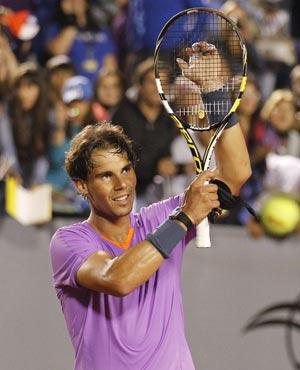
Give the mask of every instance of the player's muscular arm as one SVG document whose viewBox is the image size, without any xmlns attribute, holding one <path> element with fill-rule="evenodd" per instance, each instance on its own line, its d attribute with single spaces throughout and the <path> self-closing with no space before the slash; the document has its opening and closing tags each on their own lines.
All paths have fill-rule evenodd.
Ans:
<svg viewBox="0 0 300 370">
<path fill-rule="evenodd" d="M 215 150 L 217 165 L 224 182 L 228 184 L 234 194 L 238 194 L 241 187 L 251 175 L 251 168 L 249 156 L 243 133 L 239 124 L 224 130 L 216 147 Z"/>
<path fill-rule="evenodd" d="M 217 165 L 218 173 L 217 177 L 226 183 L 234 194 L 238 194 L 241 187 L 249 177 L 251 174 L 251 168 L 248 151 L 240 125 L 238 124 L 230 128 L 224 130 L 215 148 L 215 154 Z M 210 139 L 211 133 L 207 132 L 202 132 L 199 136 L 200 141 L 204 144 L 207 145 Z"/>
<path fill-rule="evenodd" d="M 140 285 L 144 284 L 159 267 L 164 260 L 163 256 L 151 242 L 145 240 L 127 250 L 121 255 L 114 258 L 109 254 L 103 251 L 99 251 L 93 254 L 82 264 L 77 273 L 77 281 L 82 287 L 117 296 L 123 296 L 128 294 Z M 217 194 L 217 186 L 213 184 L 205 185 L 206 181 L 215 177 L 215 173 L 211 171 L 204 171 L 195 179 L 189 187 L 185 195 L 182 208 L 194 224 L 200 223 L 210 212 L 214 208 L 218 208 L 220 205 Z M 186 229 L 183 224 L 179 222 L 181 226 Z"/>
<path fill-rule="evenodd" d="M 119 256 L 114 258 L 108 253 L 101 251 L 96 252 L 87 259 L 80 268 L 77 273 L 77 282 L 84 287 L 101 292 L 118 296 L 122 296 L 126 295 L 147 281 L 150 277 L 159 267 L 164 260 L 163 256 L 160 253 L 149 241 L 144 241 L 129 249 Z"/>
</svg>

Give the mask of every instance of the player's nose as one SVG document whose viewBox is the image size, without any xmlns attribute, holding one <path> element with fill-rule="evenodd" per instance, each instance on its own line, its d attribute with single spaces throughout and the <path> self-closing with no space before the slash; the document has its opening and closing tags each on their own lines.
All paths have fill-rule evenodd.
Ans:
<svg viewBox="0 0 300 370">
<path fill-rule="evenodd" d="M 126 187 L 126 182 L 124 177 L 120 175 L 121 176 L 116 175 L 114 178 L 114 188 L 117 189 L 122 189 Z"/>
</svg>

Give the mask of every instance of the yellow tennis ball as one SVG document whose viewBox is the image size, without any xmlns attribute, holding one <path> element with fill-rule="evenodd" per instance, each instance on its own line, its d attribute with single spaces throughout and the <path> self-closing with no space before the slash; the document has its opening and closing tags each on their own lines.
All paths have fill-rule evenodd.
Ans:
<svg viewBox="0 0 300 370">
<path fill-rule="evenodd" d="M 287 195 L 273 195 L 266 200 L 262 207 L 261 212 L 261 221 L 262 225 L 267 233 L 273 236 L 278 237 L 283 237 L 294 232 L 298 225 L 300 221 L 300 209 L 299 205 L 297 201 L 291 197 Z"/>
</svg>

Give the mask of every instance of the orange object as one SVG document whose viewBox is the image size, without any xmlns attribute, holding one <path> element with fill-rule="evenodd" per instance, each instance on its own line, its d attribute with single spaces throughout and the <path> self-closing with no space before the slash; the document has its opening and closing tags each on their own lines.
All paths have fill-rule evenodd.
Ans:
<svg viewBox="0 0 300 370">
<path fill-rule="evenodd" d="M 38 32 L 40 28 L 37 21 L 37 18 L 33 15 L 27 10 L 22 10 L 15 12 L 8 12 L 7 14 L 3 14 L 1 18 L 1 22 L 6 26 L 7 26 L 12 35 L 21 40 L 31 40 Z"/>
</svg>

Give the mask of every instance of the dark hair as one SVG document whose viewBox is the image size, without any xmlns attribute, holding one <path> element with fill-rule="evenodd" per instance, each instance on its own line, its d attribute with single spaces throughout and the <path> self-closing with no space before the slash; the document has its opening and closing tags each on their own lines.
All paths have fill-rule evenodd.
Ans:
<svg viewBox="0 0 300 370">
<path fill-rule="evenodd" d="M 136 85 L 141 85 L 144 83 L 146 75 L 151 71 L 155 72 L 154 71 L 154 60 L 152 57 L 148 57 L 148 58 L 143 60 L 142 62 L 138 64 L 135 70 L 133 78 L 133 84 Z"/>
<path fill-rule="evenodd" d="M 28 69 L 20 72 L 15 81 L 10 102 L 8 108 L 9 115 L 11 122 L 13 135 L 17 150 L 18 158 L 21 164 L 27 164 L 30 169 L 28 175 L 29 176 L 34 162 L 38 157 L 47 153 L 49 136 L 49 103 L 45 87 L 45 80 L 41 70 Z M 18 89 L 23 82 L 37 85 L 39 88 L 39 94 L 36 102 L 30 111 L 25 111 L 22 107 L 18 95 Z"/>
<path fill-rule="evenodd" d="M 91 158 L 93 150 L 98 149 L 102 150 L 113 149 L 118 154 L 127 154 L 129 160 L 135 165 L 136 157 L 131 140 L 125 134 L 122 127 L 117 125 L 112 124 L 109 122 L 103 121 L 105 122 L 99 122 L 93 125 L 89 125 L 83 128 L 73 139 L 69 150 L 66 154 L 65 165 L 66 170 L 71 179 L 75 180 L 76 179 L 87 180 L 88 176 L 91 172 L 94 166 Z"/>
</svg>

